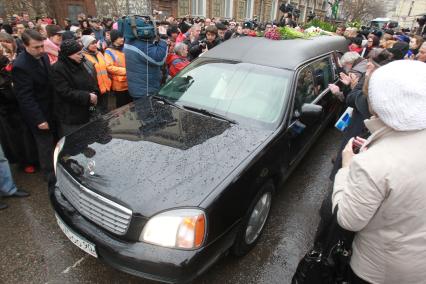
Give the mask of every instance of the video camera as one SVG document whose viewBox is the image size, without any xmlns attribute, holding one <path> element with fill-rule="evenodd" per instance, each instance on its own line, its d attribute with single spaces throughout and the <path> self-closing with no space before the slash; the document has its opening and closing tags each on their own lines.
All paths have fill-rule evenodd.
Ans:
<svg viewBox="0 0 426 284">
<path fill-rule="evenodd" d="M 282 3 L 279 8 L 281 12 L 286 13 L 295 17 L 295 18 L 299 18 L 300 16 L 300 10 L 295 7 L 291 4 L 286 3 Z"/>
<path fill-rule="evenodd" d="M 255 29 L 256 25 L 257 27 L 257 22 L 256 24 L 253 20 L 246 20 L 243 25 L 243 29 L 248 29 L 252 30 Z"/>
<path fill-rule="evenodd" d="M 125 16 L 121 18 L 118 22 L 118 30 L 124 35 L 125 39 L 129 39 L 132 40 L 136 39 L 143 40 L 152 40 L 157 37 L 157 33 L 156 24 L 153 18 L 149 16 L 143 16 L 136 15 L 132 16 Z"/>
<path fill-rule="evenodd" d="M 203 39 L 199 41 L 199 45 L 201 49 L 205 49 L 207 46 L 207 39 Z"/>
</svg>

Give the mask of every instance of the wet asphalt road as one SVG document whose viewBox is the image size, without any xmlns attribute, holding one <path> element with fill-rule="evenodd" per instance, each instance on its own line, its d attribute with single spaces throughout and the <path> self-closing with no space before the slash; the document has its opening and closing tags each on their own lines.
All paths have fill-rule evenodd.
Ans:
<svg viewBox="0 0 426 284">
<path fill-rule="evenodd" d="M 272 211 L 264 232 L 258 244 L 249 254 L 242 258 L 224 257 L 194 283 L 210 284 L 217 283 L 289 283 L 299 260 L 310 246 L 319 220 L 318 211 L 322 201 L 329 187 L 328 175 L 332 167 L 331 158 L 336 153 L 341 137 L 336 130 L 328 129 L 321 137 L 284 185 L 274 197 Z M 0 283 L 130 283 L 151 284 L 158 283 L 137 278 L 115 270 L 83 252 L 68 240 L 57 225 L 47 197 L 47 188 L 40 175 L 26 175 L 14 169 L 14 174 L 17 185 L 31 192 L 31 197 L 24 199 L 11 199 L 3 200 L 11 206 L 6 210 L 0 211 Z"/>
</svg>

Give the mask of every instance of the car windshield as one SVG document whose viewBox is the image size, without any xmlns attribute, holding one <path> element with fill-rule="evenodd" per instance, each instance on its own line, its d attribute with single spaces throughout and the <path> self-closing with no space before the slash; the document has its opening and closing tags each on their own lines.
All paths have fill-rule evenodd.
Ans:
<svg viewBox="0 0 426 284">
<path fill-rule="evenodd" d="M 160 90 L 159 95 L 163 96 L 181 106 L 200 109 L 210 112 L 240 123 L 261 126 L 269 128 L 276 127 L 279 123 L 282 115 L 290 84 L 291 72 L 286 70 L 246 63 L 242 63 L 205 60 L 197 60 L 172 79 Z"/>
</svg>

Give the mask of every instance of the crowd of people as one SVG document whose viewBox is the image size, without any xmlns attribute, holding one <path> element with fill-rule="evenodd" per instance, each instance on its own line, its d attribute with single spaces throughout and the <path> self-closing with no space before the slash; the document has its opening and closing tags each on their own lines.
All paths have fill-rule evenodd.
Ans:
<svg viewBox="0 0 426 284">
<path fill-rule="evenodd" d="M 329 85 L 330 91 L 348 107 L 353 109 L 350 123 L 343 133 L 343 140 L 336 156 L 333 160 L 334 165 L 330 176 L 332 188 L 323 203 L 320 211 L 321 219 L 315 239 L 316 247 L 326 247 L 330 237 L 329 230 L 334 217 L 347 234 L 351 232 L 352 254 L 345 278 L 351 283 L 421 283 L 425 277 L 423 261 L 425 247 L 421 242 L 425 237 L 425 207 L 422 202 L 426 197 L 426 180 L 422 172 L 426 171 L 426 165 L 422 162 L 426 157 L 418 145 L 426 142 L 426 132 L 425 117 L 422 110 L 426 105 L 426 44 L 422 36 L 389 30 L 365 32 L 350 28 L 339 27 L 337 33 L 346 36 L 350 41 L 349 50 L 340 59 L 341 70 L 339 83 Z M 337 235 L 344 234 L 336 230 Z"/>
<path fill-rule="evenodd" d="M 34 173 L 38 165 L 47 182 L 52 179 L 53 172 L 52 155 L 56 141 L 100 115 L 147 95 L 156 93 L 166 80 L 173 77 L 203 53 L 229 39 L 247 36 L 259 36 L 260 32 L 266 32 L 278 25 L 288 25 L 299 29 L 290 13 L 286 13 L 279 23 L 258 23 L 254 21 L 240 22 L 186 17 L 181 19 L 170 17 L 158 22 L 156 38 L 147 41 L 129 39 L 119 30 L 117 18 L 101 20 L 80 15 L 78 24 L 73 24 L 67 18 L 62 27 L 49 18 L 41 18 L 31 21 L 28 15 L 14 16 L 10 23 L 0 22 L 0 178 L 0 196 L 27 197 L 28 193 L 17 188 L 10 173 L 9 162 L 18 163 L 25 173 Z M 342 227 L 358 233 L 354 243 L 354 253 L 351 264 L 353 283 L 420 283 L 426 276 L 420 264 L 409 265 L 411 259 L 422 261 L 425 249 L 419 245 L 425 238 L 424 202 L 417 202 L 426 198 L 424 177 L 425 161 L 421 146 L 425 143 L 426 71 L 426 44 L 424 35 L 387 29 L 379 31 L 338 26 L 335 35 L 348 38 L 348 51 L 340 59 L 340 83 L 328 85 L 331 92 L 346 105 L 353 108 L 352 121 L 345 133 L 341 146 L 334 161 L 334 168 L 330 177 L 334 184 L 334 192 L 323 203 L 322 224 L 326 224 L 334 206 L 339 205 L 338 220 Z M 404 278 L 399 274 L 402 270 L 410 272 L 410 277 Z M 389 269 L 387 259 L 395 259 Z M 6 204 L 0 202 L 0 209 L 7 208 Z M 356 155 L 360 147 L 362 155 Z"/>
<path fill-rule="evenodd" d="M 124 105 L 141 96 L 156 93 L 164 82 L 175 75 L 203 53 L 229 39 L 247 36 L 259 36 L 259 33 L 266 33 L 278 25 L 287 25 L 300 29 L 293 14 L 287 11 L 279 22 L 259 23 L 255 20 L 242 22 L 231 20 L 186 17 L 178 19 L 171 17 L 157 21 L 157 37 L 151 41 L 128 40 L 126 46 L 124 36 L 118 29 L 118 18 L 100 20 L 81 14 L 78 19 L 78 25 L 66 19 L 61 27 L 48 17 L 31 20 L 28 14 L 16 15 L 7 23 L 0 19 L 1 95 L 0 137 L 5 155 L 10 162 L 19 163 L 26 173 L 34 173 L 38 163 L 46 178 L 52 173 L 51 156 L 54 141 L 80 127 L 98 114 L 102 114 Z M 358 73 L 347 73 L 362 83 L 366 65 L 362 59 L 379 55 L 380 51 L 385 51 L 381 55 L 391 56 L 393 60 L 404 59 L 426 62 L 426 45 L 422 36 L 389 30 L 372 32 L 339 26 L 336 31 L 336 35 L 342 35 L 350 40 L 349 50 L 353 52 L 351 56 L 345 56 L 342 60 L 344 65 L 358 64 Z M 335 84 L 329 87 L 342 98 L 343 91 L 347 92 L 349 88 L 341 91 Z M 351 86 L 355 87 L 356 83 L 351 82 Z M 355 54 L 359 55 L 355 61 Z"/>
</svg>

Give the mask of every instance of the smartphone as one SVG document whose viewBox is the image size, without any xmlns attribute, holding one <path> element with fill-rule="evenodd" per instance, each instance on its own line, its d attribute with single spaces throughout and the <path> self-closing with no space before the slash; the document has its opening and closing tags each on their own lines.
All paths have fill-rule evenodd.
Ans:
<svg viewBox="0 0 426 284">
<path fill-rule="evenodd" d="M 352 143 L 352 148 L 354 153 L 357 154 L 361 151 L 360 150 L 361 146 L 355 143 Z"/>
</svg>

